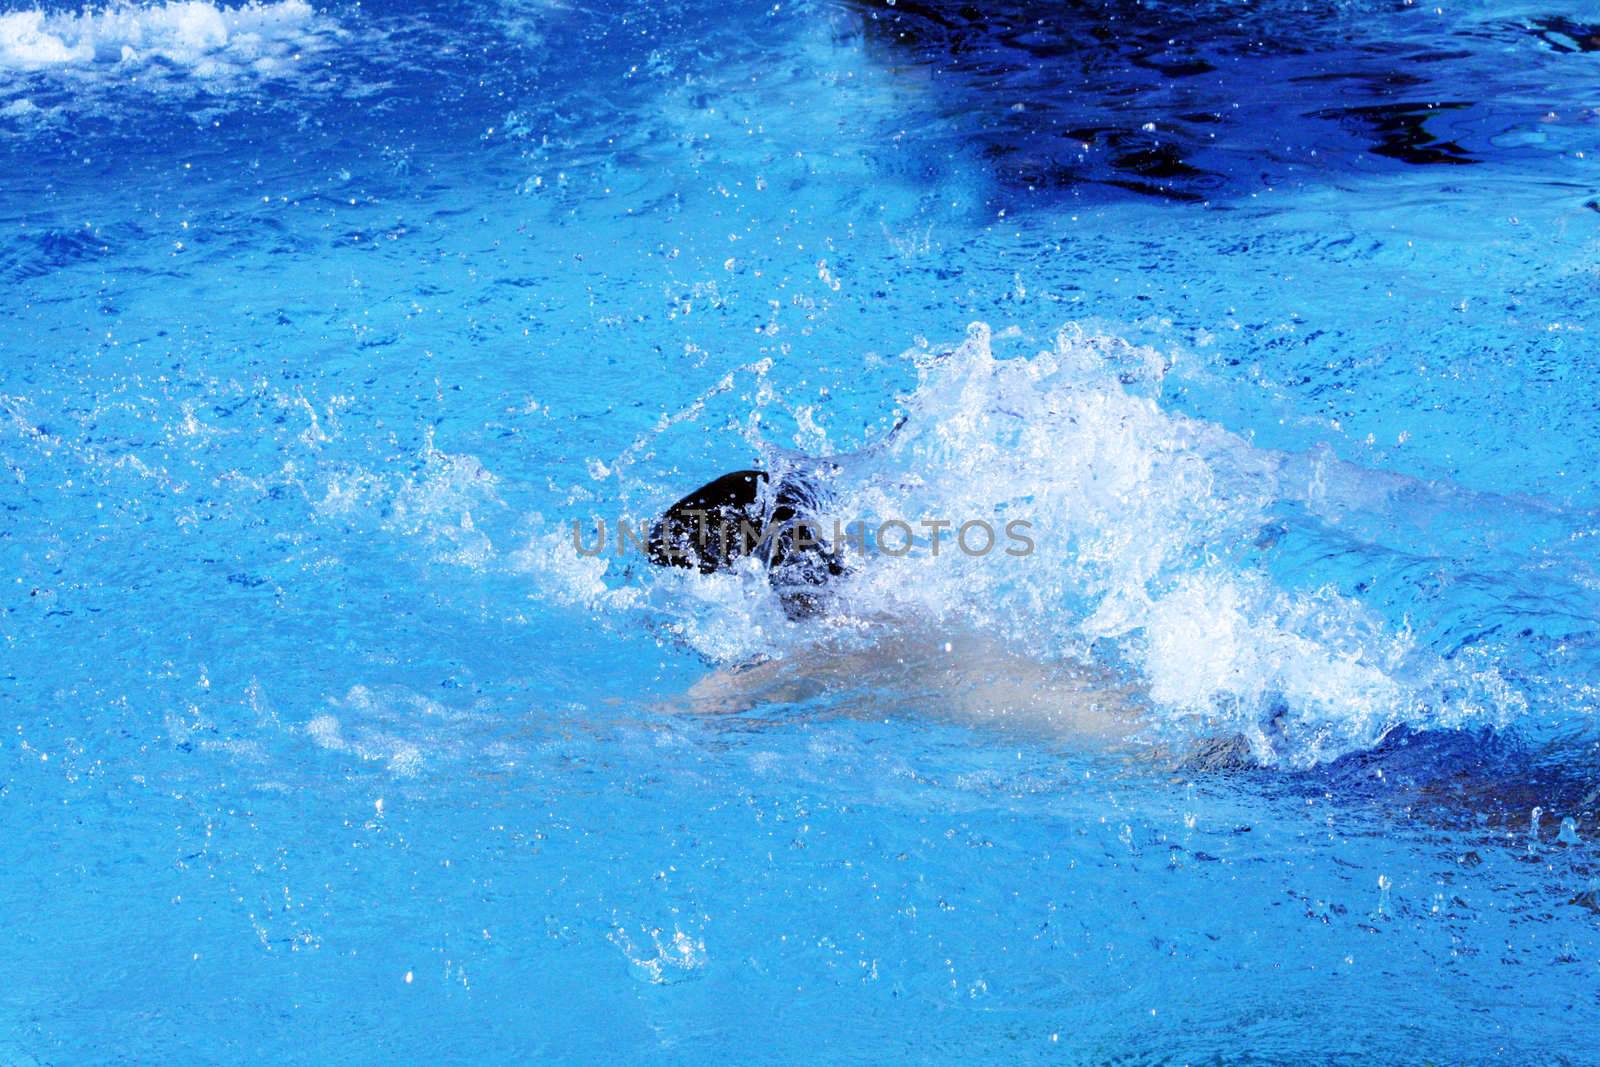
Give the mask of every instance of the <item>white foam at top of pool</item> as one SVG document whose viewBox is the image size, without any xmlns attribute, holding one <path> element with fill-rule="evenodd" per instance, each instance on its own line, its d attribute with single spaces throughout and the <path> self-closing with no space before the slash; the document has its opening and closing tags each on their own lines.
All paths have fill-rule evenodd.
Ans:
<svg viewBox="0 0 1600 1067">
<path fill-rule="evenodd" d="M 296 50 L 318 40 L 332 25 L 303 0 L 281 0 L 275 3 L 252 3 L 236 7 L 219 6 L 200 0 L 179 0 L 159 5 L 128 4 L 53 15 L 38 9 L 0 12 L 0 70 L 29 71 L 57 68 L 84 68 L 107 64 L 137 64 L 160 59 L 209 78 L 247 70 L 266 71 L 291 58 Z"/>
</svg>

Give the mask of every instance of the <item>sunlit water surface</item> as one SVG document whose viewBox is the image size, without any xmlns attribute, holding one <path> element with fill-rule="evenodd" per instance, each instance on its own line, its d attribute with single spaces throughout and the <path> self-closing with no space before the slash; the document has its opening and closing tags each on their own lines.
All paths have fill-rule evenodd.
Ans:
<svg viewBox="0 0 1600 1067">
<path fill-rule="evenodd" d="M 1600 25 L 1576 0 L 1154 4 L 817 0 L 768 4 L 273 3 L 234 10 L 198 2 L 0 12 L 0 915 L 0 1062 L 979 1062 L 1592 1063 L 1600 1011 L 1600 869 L 1595 864 L 1600 583 L 1596 332 Z M 572 551 L 569 523 L 649 514 L 726 469 L 852 452 L 835 504 L 842 515 L 1032 517 L 1040 550 L 1028 559 L 877 556 L 850 577 L 835 611 L 988 638 L 1030 664 L 1086 666 L 1137 695 L 1143 726 L 1111 752 L 1033 722 L 969 721 L 893 672 L 811 698 L 700 716 L 685 693 L 714 673 L 762 659 L 803 664 L 828 621 L 789 622 L 756 572 L 702 578 Z"/>
</svg>

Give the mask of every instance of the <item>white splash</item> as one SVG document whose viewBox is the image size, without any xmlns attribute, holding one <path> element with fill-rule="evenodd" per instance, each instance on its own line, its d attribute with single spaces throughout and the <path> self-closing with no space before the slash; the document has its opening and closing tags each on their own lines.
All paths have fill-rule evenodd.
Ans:
<svg viewBox="0 0 1600 1067">
<path fill-rule="evenodd" d="M 350 754 L 362 760 L 383 763 L 390 774 L 398 778 L 415 778 L 432 759 L 455 760 L 476 747 L 467 736 L 475 722 L 471 715 L 399 687 L 371 688 L 358 684 L 350 688 L 343 698 L 328 701 L 333 710 L 315 715 L 302 727 L 303 733 L 320 748 L 331 752 Z"/>
<path fill-rule="evenodd" d="M 37 9 L 0 13 L 0 70 L 29 71 L 57 68 L 115 67 L 124 70 L 160 61 L 180 67 L 201 78 L 218 79 L 249 73 L 269 74 L 293 63 L 321 45 L 334 31 L 333 22 L 315 12 L 305 0 L 291 0 L 220 7 L 201 0 L 178 0 L 160 5 L 121 4 L 71 13 L 50 13 Z"/>
<path fill-rule="evenodd" d="M 649 944 L 636 943 L 626 926 L 615 922 L 607 938 L 627 959 L 630 973 L 635 979 L 647 984 L 666 984 L 692 977 L 706 965 L 709 959 L 703 937 L 696 937 L 675 925 L 670 933 L 661 928 L 652 928 L 642 931 L 649 940 Z"/>
<path fill-rule="evenodd" d="M 1265 554 L 1254 547 L 1263 529 L 1286 505 L 1319 516 L 1385 507 L 1396 489 L 1394 477 L 1361 471 L 1319 452 L 1307 457 L 1267 451 L 1212 423 L 1171 411 L 1160 402 L 1164 378 L 1176 357 L 1074 326 L 1033 358 L 995 359 L 988 329 L 979 324 L 955 351 L 923 355 L 919 387 L 905 404 L 911 416 L 902 432 L 858 474 L 859 488 L 842 496 L 842 511 L 1001 520 L 1020 515 L 1034 522 L 1037 551 L 1028 558 L 875 558 L 857 583 L 878 606 L 947 618 L 1000 633 L 1038 656 L 1071 656 L 1092 646 L 1133 668 L 1162 714 L 1163 724 L 1241 732 L 1263 760 L 1310 765 L 1374 743 L 1396 725 L 1434 726 L 1508 721 L 1526 706 L 1491 666 L 1469 660 L 1448 664 L 1418 645 L 1404 623 L 1397 626 L 1331 588 L 1279 588 L 1266 572 Z"/>
<path fill-rule="evenodd" d="M 327 470 L 315 508 L 321 517 L 360 520 L 382 514 L 382 528 L 408 541 L 427 547 L 433 560 L 481 570 L 497 557 L 490 536 L 480 528 L 474 513 L 497 513 L 503 506 L 496 493 L 498 479 L 474 455 L 443 452 L 435 447 L 430 432 L 411 472 L 379 474 L 361 467 Z"/>
</svg>

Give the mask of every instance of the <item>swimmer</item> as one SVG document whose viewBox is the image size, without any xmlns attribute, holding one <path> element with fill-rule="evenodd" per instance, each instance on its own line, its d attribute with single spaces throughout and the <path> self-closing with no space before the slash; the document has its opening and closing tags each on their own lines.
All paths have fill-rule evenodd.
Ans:
<svg viewBox="0 0 1600 1067">
<path fill-rule="evenodd" d="M 678 710 L 714 715 L 805 704 L 809 713 L 878 719 L 904 717 L 944 719 L 1092 750 L 1189 776 L 1239 773 L 1260 766 L 1245 735 L 1226 727 L 1183 740 L 1165 740 L 1148 726 L 1156 719 L 1147 693 L 1108 666 L 1046 661 L 1022 654 L 992 635 L 906 617 L 862 617 L 843 594 L 852 569 L 819 530 L 829 502 L 828 476 L 841 468 L 835 460 L 807 460 L 802 473 L 741 470 L 722 476 L 675 502 L 651 528 L 646 546 L 650 562 L 711 574 L 732 569 L 748 555 L 759 559 L 786 615 L 809 630 L 809 641 L 784 655 L 714 671 L 691 686 Z M 1386 799 L 1398 791 L 1444 819 L 1477 819 L 1495 812 L 1494 824 L 1526 828 L 1530 816 L 1552 838 L 1561 828 L 1551 813 L 1569 814 L 1586 835 L 1592 831 L 1598 788 L 1587 775 L 1552 780 L 1548 763 L 1483 753 L 1481 737 L 1449 733 L 1426 738 L 1399 728 L 1370 750 L 1352 754 L 1326 769 L 1329 780 L 1357 786 L 1377 782 Z M 1283 462 L 1316 462 L 1318 480 L 1325 483 L 1329 473 L 1354 473 L 1315 457 L 1285 457 Z M 1571 902 L 1600 912 L 1593 892 Z M 1410 484 L 1381 483 L 1383 492 L 1416 491 Z M 1261 725 L 1269 735 L 1282 728 L 1276 714 Z M 1464 755 L 1441 760 L 1440 749 Z"/>
<path fill-rule="evenodd" d="M 729 570 L 748 555 L 760 560 L 788 618 L 813 622 L 817 637 L 802 653 L 717 671 L 692 687 L 688 694 L 692 711 L 729 714 L 757 707 L 801 702 L 834 704 L 850 715 L 943 714 L 960 720 L 1068 736 L 1092 746 L 1117 747 L 1131 742 L 1144 721 L 1139 693 L 1106 668 L 1047 663 L 1018 654 L 993 636 L 968 631 L 956 632 L 908 619 L 864 619 L 851 615 L 835 594 L 849 572 L 838 550 L 823 537 L 817 517 L 826 504 L 826 491 L 816 477 L 742 469 L 722 476 L 675 502 L 651 528 L 646 546 L 650 562 L 710 574 Z M 869 707 L 851 697 L 871 696 Z"/>
</svg>

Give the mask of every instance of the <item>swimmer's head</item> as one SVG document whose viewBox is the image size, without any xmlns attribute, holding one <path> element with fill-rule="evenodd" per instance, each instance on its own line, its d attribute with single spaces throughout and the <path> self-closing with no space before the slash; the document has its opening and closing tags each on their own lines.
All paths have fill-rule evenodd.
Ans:
<svg viewBox="0 0 1600 1067">
<path fill-rule="evenodd" d="M 747 554 L 760 558 L 787 614 L 792 620 L 815 615 L 822 609 L 826 585 L 846 572 L 837 554 L 825 540 L 815 517 L 816 489 L 801 477 L 781 478 L 775 486 L 766 471 L 742 470 L 723 475 L 674 503 L 651 528 L 646 547 L 648 558 L 656 565 L 695 569 L 704 575 L 730 569 Z"/>
</svg>

